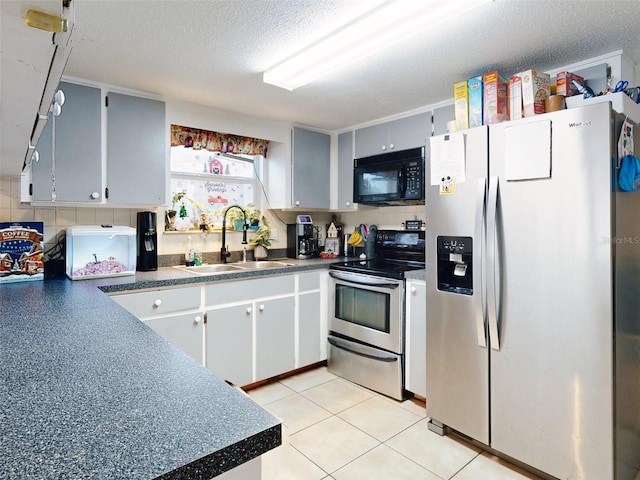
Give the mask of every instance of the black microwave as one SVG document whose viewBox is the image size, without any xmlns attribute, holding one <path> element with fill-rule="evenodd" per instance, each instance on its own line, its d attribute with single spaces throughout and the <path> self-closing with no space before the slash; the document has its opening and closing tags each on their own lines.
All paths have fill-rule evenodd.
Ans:
<svg viewBox="0 0 640 480">
<path fill-rule="evenodd" d="M 416 148 L 354 159 L 353 194 L 354 203 L 383 206 L 388 205 L 423 205 L 425 201 L 425 147 Z"/>
</svg>

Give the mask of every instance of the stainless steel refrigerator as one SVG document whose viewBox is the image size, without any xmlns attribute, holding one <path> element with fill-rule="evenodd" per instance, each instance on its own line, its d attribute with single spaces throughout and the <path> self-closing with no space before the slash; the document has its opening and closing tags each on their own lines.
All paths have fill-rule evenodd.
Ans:
<svg viewBox="0 0 640 480">
<path fill-rule="evenodd" d="M 622 119 L 607 102 L 474 129 L 434 138 L 430 150 L 427 189 L 427 412 L 432 430 L 446 433 L 451 429 L 532 468 L 561 479 L 604 480 L 632 480 L 640 467 L 640 192 L 621 192 L 617 187 L 617 141 Z M 636 155 L 640 155 L 640 138 L 636 138 Z"/>
</svg>

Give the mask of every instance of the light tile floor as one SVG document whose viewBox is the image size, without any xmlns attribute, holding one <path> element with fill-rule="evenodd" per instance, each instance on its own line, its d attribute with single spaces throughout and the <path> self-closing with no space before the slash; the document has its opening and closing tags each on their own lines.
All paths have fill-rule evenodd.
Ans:
<svg viewBox="0 0 640 480">
<path fill-rule="evenodd" d="M 370 391 L 335 376 L 322 367 L 248 391 L 252 399 L 274 415 L 283 420 L 283 445 L 265 454 L 262 461 L 263 480 L 388 480 L 450 480 L 534 480 L 539 478 L 452 436 L 440 436 L 428 430 L 425 406 L 411 400 L 399 402 Z"/>
</svg>

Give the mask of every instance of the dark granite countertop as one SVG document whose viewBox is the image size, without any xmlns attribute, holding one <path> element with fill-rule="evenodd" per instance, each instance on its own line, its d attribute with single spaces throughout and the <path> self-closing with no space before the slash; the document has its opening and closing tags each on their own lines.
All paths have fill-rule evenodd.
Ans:
<svg viewBox="0 0 640 480">
<path fill-rule="evenodd" d="M 169 267 L 153 272 L 137 272 L 135 276 L 77 281 L 61 278 L 35 282 L 15 283 L 0 286 L 0 456 L 2 463 L 0 479 L 18 479 L 82 478 L 87 479 L 208 479 L 258 456 L 281 444 L 281 424 L 241 392 L 228 385 L 177 348 L 171 345 L 100 291 L 115 292 L 262 276 L 326 268 L 331 260 L 298 261 L 293 267 L 209 275 L 196 275 Z"/>
</svg>

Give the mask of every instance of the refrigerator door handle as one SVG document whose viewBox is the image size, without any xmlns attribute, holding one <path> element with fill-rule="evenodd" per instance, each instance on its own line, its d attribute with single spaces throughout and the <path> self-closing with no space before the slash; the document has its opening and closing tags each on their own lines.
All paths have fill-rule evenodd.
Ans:
<svg viewBox="0 0 640 480">
<path fill-rule="evenodd" d="M 489 181 L 489 194 L 487 210 L 487 266 L 486 270 L 487 286 L 487 311 L 489 326 L 489 335 L 491 348 L 497 351 L 500 351 L 500 341 L 498 325 L 498 320 L 496 295 L 497 291 L 496 286 L 496 272 L 497 250 L 496 230 L 497 220 L 497 207 L 499 187 L 498 184 L 498 177 L 491 177 Z"/>
<path fill-rule="evenodd" d="M 486 177 L 478 180 L 478 187 L 476 199 L 475 228 L 475 246 L 477 258 L 476 265 L 474 268 L 474 274 L 473 282 L 475 286 L 475 309 L 477 336 L 478 346 L 485 348 L 487 347 L 486 317 L 486 304 L 484 300 L 484 293 L 486 290 L 485 277 L 483 273 L 484 265 L 484 257 L 482 253 L 484 248 L 484 240 L 483 236 L 486 211 Z"/>
</svg>

